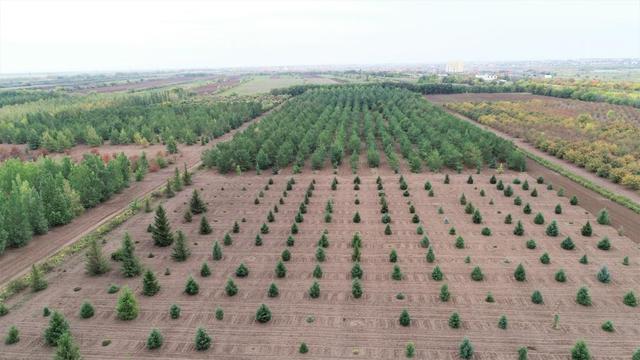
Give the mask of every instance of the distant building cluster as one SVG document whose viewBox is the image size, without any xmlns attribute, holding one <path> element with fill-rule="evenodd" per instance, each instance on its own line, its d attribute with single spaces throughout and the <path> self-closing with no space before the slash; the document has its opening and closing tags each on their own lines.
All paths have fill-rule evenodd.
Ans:
<svg viewBox="0 0 640 360">
<path fill-rule="evenodd" d="M 464 63 L 461 61 L 454 61 L 446 63 L 445 72 L 448 73 L 460 73 L 464 72 Z"/>
<path fill-rule="evenodd" d="M 488 82 L 497 80 L 497 75 L 493 74 L 476 74 L 475 77 L 476 79 L 480 79 Z"/>
</svg>

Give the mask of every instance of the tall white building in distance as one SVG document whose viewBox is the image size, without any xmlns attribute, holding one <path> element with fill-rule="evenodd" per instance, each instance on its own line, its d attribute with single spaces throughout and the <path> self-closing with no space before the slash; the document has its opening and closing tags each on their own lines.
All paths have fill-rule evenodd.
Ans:
<svg viewBox="0 0 640 360">
<path fill-rule="evenodd" d="M 446 63 L 445 72 L 448 73 L 462 73 L 464 70 L 464 63 L 461 61 L 454 61 Z"/>
</svg>

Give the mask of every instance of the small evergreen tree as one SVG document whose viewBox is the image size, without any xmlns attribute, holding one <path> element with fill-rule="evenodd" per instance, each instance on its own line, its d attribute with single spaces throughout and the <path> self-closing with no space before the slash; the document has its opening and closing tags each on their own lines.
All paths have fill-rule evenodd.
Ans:
<svg viewBox="0 0 640 360">
<path fill-rule="evenodd" d="M 457 312 L 453 312 L 449 318 L 448 323 L 449 327 L 455 329 L 459 328 L 461 324 L 461 320 L 459 315 Z"/>
<path fill-rule="evenodd" d="M 279 290 L 276 284 L 275 283 L 271 283 L 268 289 L 267 294 L 268 292 L 268 297 L 277 297 L 279 294 Z"/>
<path fill-rule="evenodd" d="M 555 214 L 562 214 L 562 208 L 560 204 L 557 204 L 554 210 Z"/>
<path fill-rule="evenodd" d="M 11 345 L 16 343 L 20 341 L 19 331 L 16 326 L 12 325 L 9 329 L 6 337 L 5 338 L 5 344 L 7 345 Z"/>
<path fill-rule="evenodd" d="M 147 349 L 151 350 L 156 349 L 161 347 L 163 343 L 163 338 L 160 332 L 156 329 L 152 329 L 152 330 L 149 335 L 146 343 Z"/>
<path fill-rule="evenodd" d="M 164 193 L 167 198 L 171 198 L 175 196 L 175 191 L 174 193 L 173 186 L 171 180 L 172 179 L 167 179 L 167 183 L 165 187 Z"/>
<path fill-rule="evenodd" d="M 320 286 L 318 282 L 316 281 L 315 280 L 310 288 L 309 287 L 308 293 L 311 298 L 318 298 L 320 295 Z"/>
<path fill-rule="evenodd" d="M 592 303 L 590 295 L 588 289 L 585 287 L 581 287 L 578 291 L 576 297 L 576 302 L 581 305 L 586 306 L 590 306 Z"/>
<path fill-rule="evenodd" d="M 393 280 L 401 280 L 403 276 L 399 266 L 398 265 L 394 265 L 393 267 L 392 274 L 391 276 Z"/>
<path fill-rule="evenodd" d="M 606 265 L 602 267 L 597 274 L 597 279 L 602 283 L 609 283 L 611 280 L 611 275 Z"/>
<path fill-rule="evenodd" d="M 572 196 L 570 200 L 570 204 L 576 206 L 574 205 L 578 205 L 578 198 L 576 196 Z"/>
<path fill-rule="evenodd" d="M 524 227 L 521 221 L 518 221 L 516 226 L 513 231 L 513 234 L 517 236 L 523 236 L 524 234 Z"/>
<path fill-rule="evenodd" d="M 554 220 L 547 226 L 546 231 L 546 235 L 549 236 L 554 237 L 558 236 L 559 232 L 558 226 L 555 220 Z"/>
<path fill-rule="evenodd" d="M 540 258 L 540 262 L 543 264 L 549 264 L 550 262 L 550 257 L 548 253 L 546 251 Z"/>
<path fill-rule="evenodd" d="M 514 277 L 516 280 L 521 282 L 526 280 L 526 273 L 523 265 L 521 264 L 519 264 L 516 269 L 514 273 Z"/>
<path fill-rule="evenodd" d="M 534 218 L 534 223 L 538 225 L 540 225 L 544 224 L 545 220 L 543 214 L 539 212 L 538 212 Z"/>
<path fill-rule="evenodd" d="M 37 292 L 45 289 L 48 287 L 48 283 L 43 274 L 41 270 L 39 269 L 33 264 L 31 269 L 30 276 L 30 287 L 33 292 Z"/>
<path fill-rule="evenodd" d="M 272 316 L 270 309 L 264 304 L 261 304 L 256 313 L 256 320 L 260 323 L 265 323 L 270 321 Z"/>
<path fill-rule="evenodd" d="M 191 223 L 193 219 L 193 217 L 192 212 L 188 209 L 184 211 L 183 220 L 187 223 Z"/>
<path fill-rule="evenodd" d="M 482 281 L 484 278 L 484 276 L 479 266 L 477 266 L 472 270 L 471 275 L 472 280 L 477 281 Z"/>
<path fill-rule="evenodd" d="M 591 358 L 587 345 L 583 340 L 578 340 L 574 346 L 571 351 L 571 356 L 572 360 L 590 360 Z"/>
<path fill-rule="evenodd" d="M 237 286 L 231 278 L 229 278 L 225 286 L 225 291 L 228 296 L 233 296 L 237 294 L 238 290 Z"/>
<path fill-rule="evenodd" d="M 579 263 L 584 264 L 588 264 L 588 259 L 586 254 L 584 255 L 579 259 Z"/>
<path fill-rule="evenodd" d="M 230 234 L 226 232 L 223 238 L 223 245 L 226 246 L 231 246 L 233 244 L 233 240 Z"/>
<path fill-rule="evenodd" d="M 152 296 L 158 293 L 160 289 L 160 286 L 155 275 L 151 270 L 147 270 L 144 274 L 143 279 L 143 289 L 142 291 L 145 296 Z"/>
<path fill-rule="evenodd" d="M 399 318 L 400 325 L 406 327 L 410 325 L 411 321 L 410 315 L 406 309 L 403 309 Z"/>
<path fill-rule="evenodd" d="M 171 319 L 178 319 L 180 316 L 181 310 L 179 306 L 175 304 L 171 305 L 171 306 L 169 311 Z"/>
<path fill-rule="evenodd" d="M 260 229 L 260 233 L 263 234 L 268 234 L 270 230 L 267 224 L 265 223 L 263 223 Z M 295 233 L 297 233 L 297 225 L 296 227 L 296 231 Z M 293 226 L 292 229 L 292 233 L 294 233 L 293 231 Z M 294 225 L 295 227 L 295 224 Z"/>
<path fill-rule="evenodd" d="M 236 269 L 235 273 L 237 277 L 242 278 L 247 277 L 249 274 L 249 270 L 245 264 L 243 263 L 241 263 Z"/>
<path fill-rule="evenodd" d="M 474 348 L 471 342 L 468 338 L 465 337 L 459 347 L 459 355 L 461 359 L 471 359 L 473 356 L 474 352 Z"/>
<path fill-rule="evenodd" d="M 361 219 L 359 212 L 356 212 L 353 217 L 353 222 L 356 223 L 360 223 Z"/>
<path fill-rule="evenodd" d="M 435 259 L 435 255 L 432 246 L 429 246 L 426 256 L 426 261 L 429 263 L 433 263 L 433 262 Z"/>
<path fill-rule="evenodd" d="M 610 225 L 610 220 L 608 211 L 606 209 L 602 209 L 598 214 L 597 219 L 598 224 L 605 225 Z"/>
<path fill-rule="evenodd" d="M 587 221 L 587 223 L 583 226 L 581 230 L 581 234 L 584 236 L 589 237 L 592 235 L 592 228 L 589 221 Z"/>
<path fill-rule="evenodd" d="M 110 266 L 108 261 L 102 253 L 102 249 L 95 238 L 92 237 L 89 243 L 87 252 L 85 258 L 85 270 L 87 274 L 94 276 L 104 274 L 110 270 Z"/>
<path fill-rule="evenodd" d="M 481 224 L 482 222 L 482 216 L 479 210 L 477 209 L 475 209 L 475 210 L 472 217 L 472 222 L 475 224 Z"/>
<path fill-rule="evenodd" d="M 597 245 L 598 249 L 607 251 L 610 250 L 611 246 L 611 243 L 609 239 L 605 236 L 599 241 Z"/>
<path fill-rule="evenodd" d="M 195 347 L 197 351 L 205 351 L 209 349 L 211 345 L 212 340 L 211 338 L 203 328 L 198 328 L 196 332 L 195 341 Z"/>
<path fill-rule="evenodd" d="M 87 301 L 83 302 L 83 303 L 80 308 L 79 315 L 82 319 L 87 319 L 93 317 L 95 313 L 95 311 L 93 307 L 90 302 Z"/>
<path fill-rule="evenodd" d="M 278 261 L 275 270 L 276 277 L 280 278 L 284 278 L 286 275 L 287 271 L 286 267 L 282 261 Z"/>
<path fill-rule="evenodd" d="M 630 291 L 624 295 L 623 299 L 623 303 L 628 306 L 632 307 L 636 307 L 638 303 L 634 292 L 632 291 Z"/>
<path fill-rule="evenodd" d="M 359 263 L 357 261 L 353 266 L 351 270 L 351 275 L 352 279 L 362 279 L 363 273 L 363 271 Z"/>
<path fill-rule="evenodd" d="M 208 222 L 207 218 L 203 215 L 201 218 L 200 224 L 199 227 L 199 234 L 204 235 L 206 235 L 212 233 L 212 228 Z"/>
<path fill-rule="evenodd" d="M 66 319 L 60 312 L 54 311 L 49 322 L 49 324 L 44 333 L 44 337 L 47 344 L 51 346 L 56 346 L 59 340 L 63 334 L 69 331 L 69 325 Z"/>
<path fill-rule="evenodd" d="M 603 330 L 607 332 L 613 332 L 615 331 L 614 326 L 612 322 L 608 320 L 609 321 L 605 321 L 601 326 L 602 330 Z"/>
<path fill-rule="evenodd" d="M 444 275 L 438 265 L 436 265 L 433 270 L 431 275 L 432 279 L 436 281 L 440 281 L 443 280 Z"/>
<path fill-rule="evenodd" d="M 55 355 L 53 360 L 81 360 L 81 357 L 78 346 L 75 343 L 69 331 L 65 331 L 60 337 L 57 342 L 57 347 Z"/>
<path fill-rule="evenodd" d="M 215 318 L 220 321 L 223 320 L 224 316 L 224 312 L 222 308 L 218 307 L 216 307 L 215 312 Z"/>
<path fill-rule="evenodd" d="M 239 233 L 240 229 L 240 227 L 237 221 L 235 221 L 233 226 L 232 228 L 232 232 L 235 233 Z"/>
<path fill-rule="evenodd" d="M 322 278 L 323 274 L 323 272 L 320 266 L 321 265 L 316 264 L 316 265 L 312 273 L 312 276 L 317 279 L 318 279 Z"/>
<path fill-rule="evenodd" d="M 542 304 L 544 303 L 543 298 L 540 292 L 541 291 L 535 290 L 532 294 L 531 299 L 534 304 Z"/>
<path fill-rule="evenodd" d="M 556 272 L 554 277 L 557 282 L 566 282 L 566 277 L 565 273 L 563 269 L 561 269 Z"/>
<path fill-rule="evenodd" d="M 197 295 L 199 292 L 199 287 L 198 283 L 190 275 L 185 285 L 185 289 L 184 292 L 189 295 Z"/>
<path fill-rule="evenodd" d="M 391 235 L 392 233 L 392 232 L 391 228 L 389 224 L 387 224 L 385 228 L 384 233 L 386 235 Z"/>
<path fill-rule="evenodd" d="M 485 299 L 486 302 L 491 303 L 495 302 L 495 300 L 491 292 L 488 292 Z"/>
<path fill-rule="evenodd" d="M 125 233 L 120 251 L 120 256 L 122 263 L 121 269 L 121 273 L 126 277 L 134 277 L 139 275 L 142 271 L 142 267 L 138 258 L 135 254 L 135 247 L 133 242 L 131 238 L 128 233 Z"/>
<path fill-rule="evenodd" d="M 200 275 L 203 277 L 209 277 L 211 274 L 211 270 L 207 263 L 205 262 L 203 262 L 203 263 L 200 270 Z"/>
<path fill-rule="evenodd" d="M 393 263 L 396 263 L 398 259 L 397 253 L 395 249 L 392 249 L 389 256 L 389 261 Z"/>
<path fill-rule="evenodd" d="M 573 250 L 575 247 L 575 245 L 571 238 L 572 237 L 566 237 L 561 243 L 561 247 L 566 250 Z"/>
<path fill-rule="evenodd" d="M 459 235 L 456 239 L 455 243 L 455 247 L 459 249 L 463 249 L 465 246 L 464 239 L 460 236 Z"/>
<path fill-rule="evenodd" d="M 139 310 L 138 303 L 132 291 L 126 286 L 122 290 L 121 294 L 118 299 L 116 307 L 116 311 L 118 319 L 123 320 L 132 320 L 137 318 Z"/>
<path fill-rule="evenodd" d="M 287 249 L 285 249 L 282 253 L 281 255 L 282 261 L 289 261 L 291 258 L 291 252 Z"/>
<path fill-rule="evenodd" d="M 157 246 L 163 247 L 171 245 L 173 241 L 173 233 L 172 235 L 170 224 L 165 211 L 163 207 L 159 205 L 156 210 L 154 221 L 152 228 L 152 239 L 154 240 L 154 244 Z"/>
<path fill-rule="evenodd" d="M 182 231 L 178 230 L 176 240 L 173 247 L 171 256 L 173 260 L 180 262 L 185 261 L 191 254 L 187 244 L 186 237 Z"/>
<path fill-rule="evenodd" d="M 506 316 L 504 315 L 502 315 L 499 320 L 498 323 L 498 327 L 501 329 L 506 330 L 508 326 L 508 321 Z"/>
<path fill-rule="evenodd" d="M 440 293 L 439 297 L 442 302 L 447 302 L 450 298 L 450 293 L 448 289 L 448 285 L 447 284 L 443 284 L 440 289 Z"/>
<path fill-rule="evenodd" d="M 324 262 L 326 258 L 325 252 L 323 248 L 322 247 L 318 247 L 316 250 L 315 256 L 316 260 L 320 262 Z"/>
<path fill-rule="evenodd" d="M 307 344 L 304 342 L 302 342 L 299 347 L 299 353 L 304 354 L 308 353 L 309 350 Z"/>
<path fill-rule="evenodd" d="M 214 244 L 212 252 L 213 260 L 217 261 L 221 260 L 223 255 L 221 247 L 218 242 L 217 240 Z"/>
<path fill-rule="evenodd" d="M 528 358 L 528 351 L 526 347 L 522 347 L 518 349 L 518 360 L 527 360 Z"/>
<path fill-rule="evenodd" d="M 360 281 L 358 279 L 354 279 L 352 282 L 352 294 L 354 298 L 359 298 L 362 296 L 363 292 L 362 286 Z"/>
<path fill-rule="evenodd" d="M 207 210 L 206 204 L 204 202 L 200 197 L 198 190 L 194 190 L 189 204 L 191 212 L 194 214 L 200 214 L 206 212 Z"/>
</svg>

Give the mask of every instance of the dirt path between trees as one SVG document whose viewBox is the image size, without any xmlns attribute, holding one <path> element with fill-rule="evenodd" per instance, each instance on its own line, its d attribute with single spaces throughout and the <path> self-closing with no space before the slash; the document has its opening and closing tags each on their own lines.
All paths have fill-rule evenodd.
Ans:
<svg viewBox="0 0 640 360">
<path fill-rule="evenodd" d="M 32 264 L 40 262 L 66 246 L 70 245 L 127 209 L 130 203 L 134 200 L 149 194 L 165 185 L 166 181 L 173 173 L 176 166 L 182 168 L 185 162 L 192 172 L 201 164 L 200 158 L 202 146 L 195 145 L 188 147 L 184 147 L 174 165 L 169 166 L 154 173 L 150 173 L 140 182 L 132 181 L 131 186 L 95 208 L 88 209 L 81 215 L 73 220 L 70 224 L 53 228 L 46 235 L 34 237 L 25 247 L 14 249 L 7 249 L 4 254 L 0 256 L 0 288 L 12 280 L 28 272 Z M 254 122 L 258 122 L 261 118 L 275 109 L 275 108 L 245 123 L 238 128 L 227 133 L 216 139 L 212 140 L 206 148 L 212 147 L 221 142 L 230 140 L 236 133 L 244 130 Z"/>
<path fill-rule="evenodd" d="M 636 243 L 640 243 L 640 215 L 625 207 L 591 190 L 552 170 L 545 167 L 531 159 L 527 158 L 527 172 L 535 177 L 543 176 L 546 182 L 553 184 L 555 189 L 564 188 L 566 197 L 577 195 L 581 206 L 593 214 L 604 208 L 608 209 L 613 227 L 624 229 L 624 233 Z M 640 204 L 640 194 L 624 187 L 599 177 L 585 169 L 550 155 L 536 148 L 522 139 L 514 137 L 498 130 L 488 127 L 460 114 L 445 108 L 438 104 L 445 111 L 463 120 L 471 123 L 485 130 L 490 131 L 503 138 L 512 141 L 516 146 L 548 161 L 563 167 L 574 173 L 600 186 L 618 194 L 624 195 L 635 202 Z"/>
</svg>

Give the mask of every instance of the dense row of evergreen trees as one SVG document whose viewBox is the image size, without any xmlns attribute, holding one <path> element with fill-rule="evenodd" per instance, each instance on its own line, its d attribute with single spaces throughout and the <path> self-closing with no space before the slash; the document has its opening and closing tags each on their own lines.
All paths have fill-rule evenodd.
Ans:
<svg viewBox="0 0 640 360">
<path fill-rule="evenodd" d="M 316 169 L 323 167 L 327 160 L 334 166 L 340 165 L 350 154 L 352 167 L 357 167 L 359 153 L 365 147 L 369 166 L 376 167 L 380 164 L 379 150 L 383 151 L 391 168 L 399 169 L 399 160 L 395 149 L 399 147 L 401 156 L 409 162 L 412 171 L 419 172 L 424 165 L 435 171 L 445 167 L 460 169 L 467 167 L 481 167 L 486 164 L 492 165 L 506 161 L 511 169 L 524 169 L 524 158 L 511 143 L 456 118 L 427 103 L 418 95 L 409 91 L 390 87 L 356 85 L 352 86 L 326 87 L 311 90 L 291 100 L 279 110 L 235 137 L 233 141 L 222 144 L 202 155 L 206 166 L 216 166 L 220 172 L 225 173 L 235 170 L 282 168 L 291 164 L 295 167 L 302 167 L 308 158 L 311 162 L 311 166 Z"/>
<path fill-rule="evenodd" d="M 108 140 L 111 144 L 148 143 L 168 142 L 174 139 L 187 144 L 194 144 L 199 137 L 215 138 L 239 126 L 246 121 L 260 114 L 263 110 L 260 102 L 250 101 L 219 101 L 215 102 L 191 99 L 185 100 L 157 95 L 158 99 L 141 100 L 137 101 L 133 98 L 123 101 L 115 102 L 107 106 L 75 107 L 58 112 L 36 111 L 28 113 L 19 119 L 0 119 L 0 143 L 28 144 L 31 149 L 43 148 L 53 152 L 59 152 L 78 144 L 86 144 L 97 146 Z"/>
<path fill-rule="evenodd" d="M 99 155 L 85 154 L 84 159 L 76 164 L 69 158 L 65 158 L 61 161 L 55 161 L 49 158 L 43 158 L 33 162 L 22 162 L 16 159 L 6 161 L 0 167 L 0 231 L 0 255 L 7 247 L 20 247 L 26 245 L 32 236 L 46 233 L 50 227 L 67 224 L 86 208 L 91 208 L 108 199 L 114 194 L 129 186 L 132 170 L 136 169 L 143 174 L 148 166 L 144 155 L 134 164 L 122 153 L 105 162 Z"/>
</svg>

